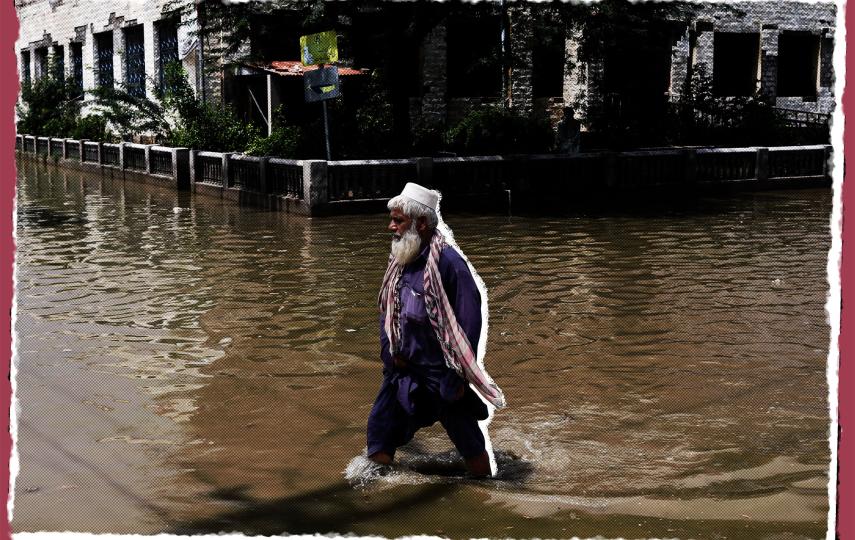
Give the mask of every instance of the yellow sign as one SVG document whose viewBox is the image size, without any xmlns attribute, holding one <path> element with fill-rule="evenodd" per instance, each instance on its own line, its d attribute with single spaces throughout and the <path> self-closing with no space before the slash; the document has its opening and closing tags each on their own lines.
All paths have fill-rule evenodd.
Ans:
<svg viewBox="0 0 855 540">
<path fill-rule="evenodd" d="M 307 66 L 312 65 L 335 63 L 338 59 L 337 35 L 334 30 L 303 36 L 300 37 L 301 57 L 302 64 Z"/>
</svg>

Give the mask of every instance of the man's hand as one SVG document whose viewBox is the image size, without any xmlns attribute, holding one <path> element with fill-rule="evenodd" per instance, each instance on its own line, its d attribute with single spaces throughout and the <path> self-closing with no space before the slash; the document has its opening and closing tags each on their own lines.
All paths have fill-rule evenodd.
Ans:
<svg viewBox="0 0 855 540">
<path fill-rule="evenodd" d="M 408 367 L 406 362 L 400 355 L 396 354 L 393 357 L 393 363 L 395 368 L 400 369 L 402 370 L 407 368 Z"/>
</svg>

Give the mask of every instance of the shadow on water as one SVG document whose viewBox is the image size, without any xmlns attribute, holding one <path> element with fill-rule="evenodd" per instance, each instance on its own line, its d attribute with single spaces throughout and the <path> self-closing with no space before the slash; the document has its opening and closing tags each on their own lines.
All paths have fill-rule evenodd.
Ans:
<svg viewBox="0 0 855 540">
<path fill-rule="evenodd" d="M 495 456 L 498 468 L 497 477 L 488 479 L 468 477 L 462 460 L 455 451 L 427 453 L 418 451 L 418 444 L 409 444 L 394 468 L 381 468 L 371 464 L 361 455 L 352 461 L 358 472 L 346 482 L 288 497 L 267 501 L 255 499 L 247 494 L 252 486 L 246 485 L 209 491 L 209 498 L 238 507 L 211 517 L 174 525 L 165 532 L 177 534 L 198 534 L 237 531 L 247 534 L 349 533 L 367 524 L 394 521 L 403 513 L 420 513 L 475 487 L 494 489 L 501 485 L 522 485 L 533 472 L 533 465 L 510 452 L 497 451 Z"/>
<path fill-rule="evenodd" d="M 243 493 L 249 486 L 233 489 L 226 493 L 214 493 L 210 495 L 238 504 L 241 508 L 208 518 L 173 526 L 167 533 L 180 534 L 196 534 L 238 531 L 248 534 L 277 534 L 350 532 L 357 523 L 380 519 L 409 507 L 433 503 L 457 489 L 454 484 L 431 484 L 413 487 L 407 495 L 387 500 L 372 501 L 370 497 L 345 483 L 328 487 L 289 497 L 263 502 L 252 499 Z"/>
</svg>

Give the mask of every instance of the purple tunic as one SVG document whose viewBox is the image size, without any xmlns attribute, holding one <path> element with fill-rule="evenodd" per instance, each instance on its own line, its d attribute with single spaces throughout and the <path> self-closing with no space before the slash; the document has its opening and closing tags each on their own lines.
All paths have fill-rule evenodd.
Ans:
<svg viewBox="0 0 855 540">
<path fill-rule="evenodd" d="M 446 366 L 441 348 L 427 315 L 424 299 L 424 272 L 430 247 L 428 243 L 416 259 L 404 267 L 401 278 L 401 356 L 407 364 L 407 369 L 399 369 L 394 366 L 389 348 L 389 341 L 384 329 L 384 313 L 380 317 L 381 359 L 383 363 L 383 383 L 368 420 L 368 455 L 381 450 L 394 455 L 395 448 L 409 441 L 418 429 L 439 420 L 462 455 L 467 459 L 484 451 L 484 439 L 476 420 L 486 418 L 487 406 L 454 370 Z M 449 246 L 442 251 L 438 265 L 443 286 L 459 324 L 465 333 L 473 350 L 477 351 L 481 328 L 481 300 L 479 291 L 465 261 L 453 247 Z M 464 399 L 454 400 L 463 385 Z"/>
<path fill-rule="evenodd" d="M 428 318 L 424 301 L 424 271 L 429 251 L 427 244 L 416 259 L 404 267 L 401 278 L 401 356 L 405 359 L 411 373 L 432 392 L 439 392 L 444 399 L 449 400 L 458 392 L 463 380 L 446 365 L 440 345 Z M 441 253 L 438 266 L 445 291 L 459 324 L 467 336 L 473 351 L 477 351 L 481 328 L 481 307 L 480 294 L 465 261 L 453 247 L 448 246 Z M 385 332 L 383 322 L 385 316 L 381 314 L 380 324 L 381 340 L 381 355 L 384 365 L 384 375 L 389 376 L 393 370 L 388 338 Z"/>
</svg>

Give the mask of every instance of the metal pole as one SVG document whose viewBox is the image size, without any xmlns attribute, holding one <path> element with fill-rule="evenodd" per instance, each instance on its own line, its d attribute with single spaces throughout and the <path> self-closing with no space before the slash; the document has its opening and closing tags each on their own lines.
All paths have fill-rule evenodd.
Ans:
<svg viewBox="0 0 855 540">
<path fill-rule="evenodd" d="M 322 103 L 323 107 L 324 125 L 326 152 L 327 161 L 331 161 L 330 143 L 329 132 L 328 118 L 327 107 L 327 101 L 323 99 Z"/>
</svg>

